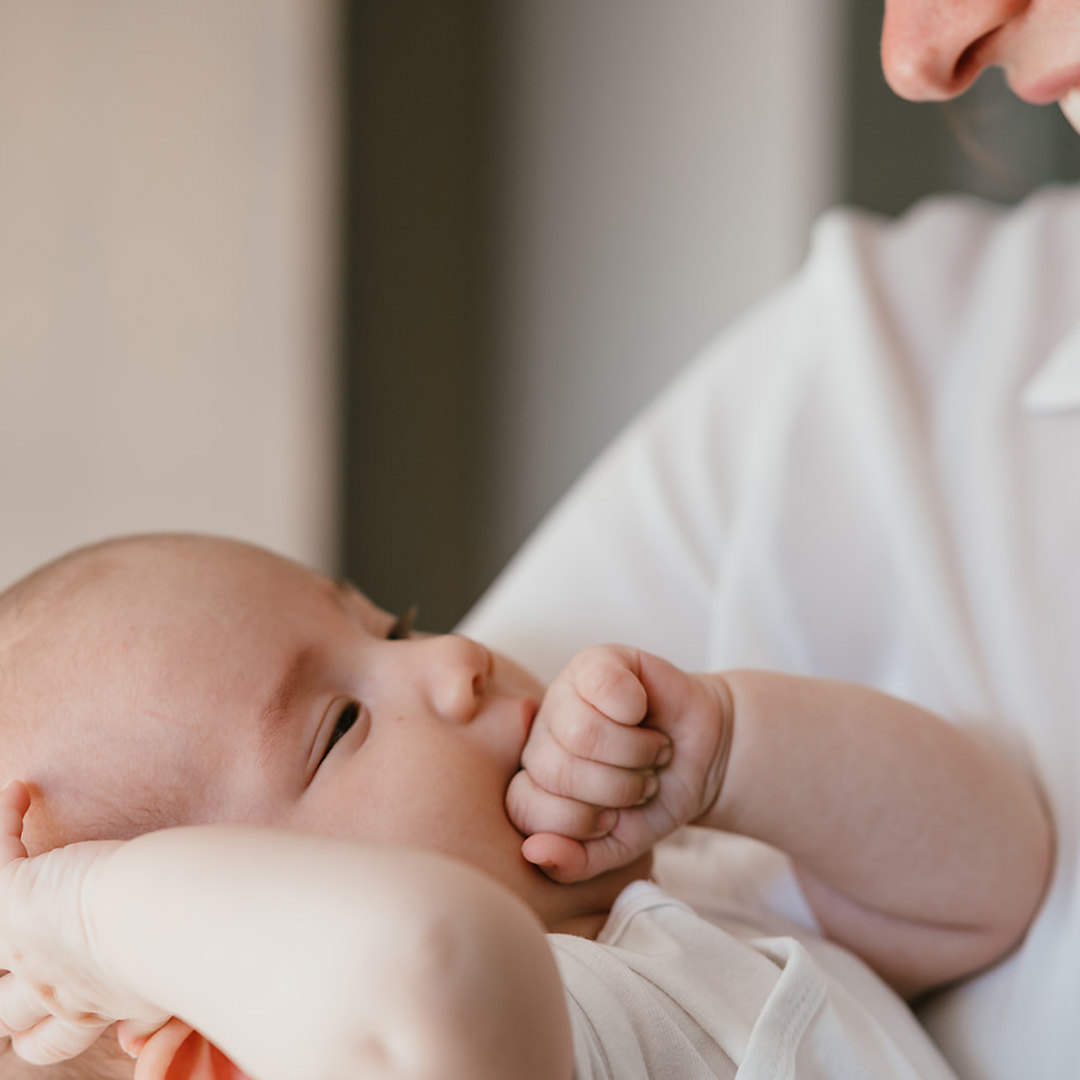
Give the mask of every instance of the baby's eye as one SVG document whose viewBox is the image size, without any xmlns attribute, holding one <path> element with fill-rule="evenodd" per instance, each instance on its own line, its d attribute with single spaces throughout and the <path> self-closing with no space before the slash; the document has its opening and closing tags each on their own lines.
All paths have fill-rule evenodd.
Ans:
<svg viewBox="0 0 1080 1080">
<path fill-rule="evenodd" d="M 349 702 L 342 709 L 318 764 L 321 765 L 337 742 L 353 727 L 359 717 L 360 707 L 357 702 Z"/>
<path fill-rule="evenodd" d="M 386 634 L 387 640 L 404 640 L 409 638 L 419 609 L 414 605 L 403 614 L 397 617 Z"/>
</svg>

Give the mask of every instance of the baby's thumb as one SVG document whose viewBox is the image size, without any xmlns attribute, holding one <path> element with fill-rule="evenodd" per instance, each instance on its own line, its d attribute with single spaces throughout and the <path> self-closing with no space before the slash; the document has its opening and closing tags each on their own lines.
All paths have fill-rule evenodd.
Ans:
<svg viewBox="0 0 1080 1080">
<path fill-rule="evenodd" d="M 585 846 L 580 842 L 556 833 L 535 833 L 524 840 L 521 853 L 526 860 L 539 868 L 552 880 L 565 884 L 576 882 L 595 875 L 598 871 L 590 866 Z"/>
</svg>

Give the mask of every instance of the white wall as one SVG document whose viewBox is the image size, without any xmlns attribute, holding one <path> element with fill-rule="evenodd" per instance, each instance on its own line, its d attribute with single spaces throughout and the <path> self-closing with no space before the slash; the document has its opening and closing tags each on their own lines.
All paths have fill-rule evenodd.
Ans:
<svg viewBox="0 0 1080 1080">
<path fill-rule="evenodd" d="M 335 272 L 336 0 L 190 0 L 182 6 L 125 0 L 0 0 L 0 585 L 60 550 L 109 533 L 162 528 L 202 529 L 246 536 L 318 565 L 333 562 L 336 415 L 333 397 Z M 840 0 L 516 0 L 500 7 L 500 232 L 496 239 L 497 349 L 485 524 L 486 565 L 496 566 L 602 445 L 719 327 L 798 264 L 812 215 L 835 196 Z"/>
<path fill-rule="evenodd" d="M 662 0 L 526 0 L 507 6 L 501 130 L 504 150 L 502 220 L 497 273 L 499 311 L 496 449 L 492 452 L 493 557 L 502 559 L 600 447 L 726 321 L 791 272 L 801 258 L 812 216 L 836 197 L 838 179 L 841 28 L 840 0 Z"/>
<path fill-rule="evenodd" d="M 204 529 L 251 538 L 310 562 L 326 565 L 333 556 L 334 416 L 332 403 L 336 100 L 335 6 L 331 0 L 193 0 L 183 3 L 0 0 L 0 585 L 61 550 L 104 535 L 151 529 Z"/>
</svg>

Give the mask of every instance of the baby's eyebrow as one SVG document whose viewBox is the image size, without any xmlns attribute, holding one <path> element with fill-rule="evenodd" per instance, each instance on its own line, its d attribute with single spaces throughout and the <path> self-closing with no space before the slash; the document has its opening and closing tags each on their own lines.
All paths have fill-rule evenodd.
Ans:
<svg viewBox="0 0 1080 1080">
<path fill-rule="evenodd" d="M 260 712 L 260 730 L 262 734 L 262 753 L 267 754 L 290 729 L 292 708 L 316 665 L 314 649 L 309 646 L 300 649 L 286 667 L 284 675 Z"/>
</svg>

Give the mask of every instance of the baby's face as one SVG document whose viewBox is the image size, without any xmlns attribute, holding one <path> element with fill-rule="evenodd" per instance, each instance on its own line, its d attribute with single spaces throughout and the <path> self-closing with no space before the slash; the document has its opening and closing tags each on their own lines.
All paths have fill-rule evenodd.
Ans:
<svg viewBox="0 0 1080 1080">
<path fill-rule="evenodd" d="M 521 892 L 523 879 L 535 874 L 519 857 L 520 837 L 506 818 L 503 800 L 537 707 L 542 688 L 518 667 L 471 641 L 457 636 L 396 636 L 395 619 L 354 590 L 252 547 L 218 541 L 181 539 L 118 550 L 119 565 L 81 587 L 69 604 L 74 613 L 54 631 L 52 657 L 34 677 L 46 690 L 28 780 L 41 790 L 43 805 L 75 805 L 82 792 L 105 786 L 109 802 L 143 810 L 152 824 L 227 821 L 266 824 L 439 850 L 479 865 Z"/>
</svg>

